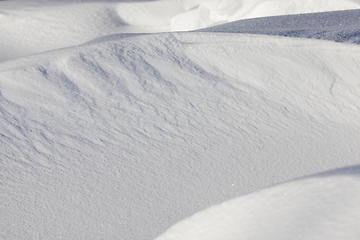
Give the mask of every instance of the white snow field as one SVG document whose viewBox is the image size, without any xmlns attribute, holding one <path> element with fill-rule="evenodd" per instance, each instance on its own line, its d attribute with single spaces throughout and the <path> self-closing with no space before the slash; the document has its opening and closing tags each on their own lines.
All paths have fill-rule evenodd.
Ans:
<svg viewBox="0 0 360 240">
<path fill-rule="evenodd" d="M 119 28 L 105 28 L 95 22 L 113 15 L 104 11 L 125 3 L 128 9 L 140 9 L 146 4 L 159 4 L 162 14 L 169 14 L 164 9 L 176 3 L 190 10 L 191 1 L 117 2 L 78 1 L 72 4 L 45 0 L 36 2 L 0 1 L 0 118 L 0 239 L 100 239 L 153 240 L 177 222 L 211 206 L 241 196 L 223 205 L 231 214 L 216 207 L 199 214 L 201 221 L 186 220 L 158 239 L 183 239 L 187 236 L 199 239 L 249 239 L 263 231 L 279 239 L 289 237 L 292 230 L 297 233 L 291 238 L 305 236 L 309 239 L 338 239 L 342 236 L 358 240 L 356 225 L 360 224 L 357 203 L 359 199 L 358 166 L 294 181 L 290 180 L 326 171 L 360 164 L 360 47 L 357 43 L 358 10 L 246 20 L 249 29 L 269 21 L 272 28 L 257 28 L 250 34 L 242 34 L 243 20 L 198 32 L 124 33 L 123 28 L 131 29 L 136 25 L 119 23 Z M 42 19 L 38 23 L 39 28 L 23 27 L 35 19 L 21 18 L 32 11 L 36 16 L 57 17 L 69 12 L 68 21 L 56 21 L 48 32 Z M 292 35 L 286 20 L 292 17 L 302 19 L 298 25 L 290 25 L 297 33 Z M 333 1 L 340 11 L 342 4 L 358 4 L 357 1 Z M 212 227 L 220 235 L 198 235 Z M 82 45 L 59 49 L 61 42 L 74 45 L 90 40 Z M 57 37 L 60 43 L 52 46 L 53 51 L 43 52 Z M 322 36 L 318 35 L 326 19 L 331 19 Z M 224 228 L 217 225 L 223 220 L 236 223 Z M 326 39 L 331 41 L 287 37 L 291 36 Z M 91 16 L 78 27 L 77 23 L 85 16 Z M 198 1 L 194 8 L 211 3 Z M 308 2 L 309 9 L 315 9 L 316 3 Z M 92 15 L 83 13 L 86 9 L 97 12 Z M 15 39 L 25 44 L 12 43 L 12 33 Z M 344 19 L 341 27 L 334 19 Z M 103 32 L 94 35 L 93 28 Z M 256 35 L 252 33 L 277 35 L 281 36 Z M 84 28 L 84 34 L 74 34 Z M 263 190 L 286 181 L 290 182 Z M 149 12 L 158 8 L 148 7 Z M 160 14 L 159 19 L 167 19 Z"/>
<path fill-rule="evenodd" d="M 114 33 L 127 32 L 160 32 L 186 30 L 193 30 L 242 19 L 269 16 L 304 13 L 354 9 L 360 9 L 360 1 L 347 0 L 262 0 L 181 0 L 145 1 L 125 1 L 65 0 L 11 0 L 9 1 L 0 1 L 0 62 L 31 54 L 80 44 L 98 37 Z"/>
<path fill-rule="evenodd" d="M 100 41 L 91 44 L 40 54 L 2 63 L 0 67 L 1 111 L 1 234 L 4 239 L 88 239 L 152 239 L 179 220 L 212 205 L 280 182 L 334 168 L 359 164 L 360 154 L 359 147 L 359 97 L 360 51 L 359 46 L 320 41 L 251 35 L 199 33 L 164 33 Z"/>
<path fill-rule="evenodd" d="M 290 239 L 322 239 L 326 240 L 333 239 L 360 239 L 360 210 L 359 206 L 360 196 L 359 190 L 360 186 L 360 165 L 355 167 L 329 172 L 290 182 L 259 191 L 215 206 L 195 215 L 190 218 L 175 225 L 156 240 L 220 240 L 230 240 L 249 239 L 258 240 L 277 239 L 281 240 Z"/>
</svg>

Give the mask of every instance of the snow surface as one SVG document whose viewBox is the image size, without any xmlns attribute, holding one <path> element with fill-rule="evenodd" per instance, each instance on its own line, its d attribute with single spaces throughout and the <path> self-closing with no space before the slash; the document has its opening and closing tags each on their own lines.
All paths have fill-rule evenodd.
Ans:
<svg viewBox="0 0 360 240">
<path fill-rule="evenodd" d="M 316 175 L 269 188 L 214 206 L 179 223 L 174 226 L 155 240 L 227 240 L 250 239 L 256 240 L 277 239 L 322 239 L 326 240 L 333 239 L 351 239 L 355 240 L 360 238 L 360 211 L 359 207 L 360 195 L 360 164 L 353 167 Z"/>
<path fill-rule="evenodd" d="M 353 9 L 359 9 L 360 5 L 360 1 L 342 0 L 292 0 L 240 0 L 205 0 L 196 8 L 177 15 L 171 19 L 172 23 L 172 30 L 186 30 L 202 28 L 221 23 L 243 19 L 282 15 L 306 13 L 331 11 Z"/>
<path fill-rule="evenodd" d="M 236 20 L 249 18 L 280 15 L 341 10 L 360 8 L 360 1 L 342 0 L 299 0 L 295 1 L 283 0 L 183 0 L 145 1 L 109 1 L 79 0 L 75 1 L 67 0 L 13 0 L 0 2 L 0 62 L 35 53 L 81 44 L 95 38 L 121 32 L 160 32 L 186 30 L 193 30 Z"/>
<path fill-rule="evenodd" d="M 241 22 L 223 26 L 215 32 L 139 33 L 122 33 L 114 28 L 95 24 L 100 19 L 117 19 L 112 12 L 118 4 L 127 4 L 128 9 L 140 9 L 144 3 L 87 2 L 67 5 L 43 0 L 41 7 L 34 2 L 24 2 L 24 8 L 20 7 L 21 0 L 0 2 L 0 19 L 1 47 L 0 82 L 0 239 L 153 239 L 178 221 L 215 204 L 286 181 L 332 169 L 359 164 L 360 104 L 360 50 L 359 45 L 317 40 L 237 33 Z M 76 24 L 81 20 L 90 41 L 81 45 L 17 58 L 30 53 L 28 49 L 41 52 L 57 38 L 63 43 L 82 38 L 83 34 L 75 35 L 81 28 Z M 39 21 L 37 26 L 43 26 L 44 32 L 26 26 L 36 20 L 17 18 L 24 12 L 40 17 L 56 16 L 69 12 L 68 20 L 59 25 L 57 21 L 49 30 Z M 320 15 L 309 15 L 300 22 L 302 28 L 311 30 Z M 357 11 L 351 11 L 346 26 L 356 30 Z M 11 45 L 11 38 L 5 38 L 18 32 L 14 38 L 27 44 L 29 48 L 21 44 Z M 177 1 L 178 6 L 191 11 L 191 1 L 185 2 Z M 334 33 L 341 28 L 335 24 L 325 30 Z M 171 1 L 145 3 L 174 6 Z M 302 197 L 294 211 L 301 211 Z M 334 16 L 347 16 L 345 12 L 336 12 Z M 304 183 L 293 182 L 294 190 Z M 277 34 L 275 28 L 272 35 L 283 35 L 280 28 Z M 119 28 L 135 26 L 119 23 Z M 274 19 L 273 24 L 288 16 Z M 317 37 L 309 32 L 306 37 Z M 97 35 L 91 31 L 104 31 Z M 70 38 L 60 39 L 70 33 Z M 81 11 L 93 11 L 93 15 Z M 318 217 L 323 218 L 322 209 Z"/>
<path fill-rule="evenodd" d="M 348 10 L 346 11 L 337 11 L 322 13 L 302 14 L 260 18 L 238 21 L 198 30 L 197 31 L 203 32 L 244 33 L 259 34 L 283 36 L 290 37 L 305 38 L 322 39 L 331 41 L 360 44 L 360 29 L 359 24 L 360 14 L 360 10 Z"/>
<path fill-rule="evenodd" d="M 358 46 L 319 41 L 250 35 L 198 33 L 163 33 L 101 41 L 83 46 L 45 53 L 3 63 L 0 67 L 1 109 L 1 174 L 2 218 L 1 233 L 9 239 L 61 238 L 151 239 L 179 220 L 212 205 L 283 181 L 326 170 L 360 163 L 359 98 L 360 50 Z"/>
</svg>

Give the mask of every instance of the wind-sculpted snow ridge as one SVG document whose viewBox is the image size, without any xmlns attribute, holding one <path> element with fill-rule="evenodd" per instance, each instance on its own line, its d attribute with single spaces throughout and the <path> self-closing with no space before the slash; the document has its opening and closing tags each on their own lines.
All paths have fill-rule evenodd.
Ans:
<svg viewBox="0 0 360 240">
<path fill-rule="evenodd" d="M 189 218 L 178 223 L 155 240 L 235 240 L 244 239 L 258 240 L 277 239 L 281 240 L 290 239 L 316 239 L 321 240 L 344 239 L 355 240 L 360 238 L 360 209 L 359 205 L 360 197 L 360 165 L 352 167 L 315 175 L 268 188 L 245 196 L 234 199 L 212 207 L 194 215 Z"/>
<path fill-rule="evenodd" d="M 0 67 L 0 237 L 6 239 L 127 239 L 142 240 L 153 239 L 173 224 L 199 211 L 229 199 L 261 189 L 268 186 L 310 174 L 360 163 L 359 137 L 360 109 L 360 90 L 358 80 L 360 73 L 360 50 L 358 46 L 322 41 L 251 35 L 202 33 L 166 33 L 114 38 L 76 47 L 44 53 L 2 63 Z"/>
<path fill-rule="evenodd" d="M 330 41 L 350 43 L 360 44 L 360 28 L 359 24 L 360 14 L 360 10 L 348 10 L 346 11 L 338 11 L 322 13 L 317 13 L 293 15 L 269 17 L 237 21 L 208 28 L 199 30 L 201 32 L 238 33 L 244 33 L 259 34 L 283 36 L 289 37 L 321 39 Z"/>
</svg>

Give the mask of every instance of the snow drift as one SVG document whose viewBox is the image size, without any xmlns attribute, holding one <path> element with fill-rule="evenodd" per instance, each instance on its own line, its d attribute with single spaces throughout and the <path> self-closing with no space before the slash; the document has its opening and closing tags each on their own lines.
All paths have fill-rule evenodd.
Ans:
<svg viewBox="0 0 360 240">
<path fill-rule="evenodd" d="M 98 37 L 110 34 L 124 32 L 156 32 L 169 30 L 169 23 L 172 16 L 179 13 L 183 10 L 181 5 L 165 1 L 128 3 L 99 2 L 36 4 L 27 3 L 29 6 L 24 7 L 22 2 L 9 2 L 7 7 L 6 2 L 0 4 L 0 61 L 12 59 L 31 54 L 84 43 Z"/>
<path fill-rule="evenodd" d="M 114 35 L 82 46 L 44 53 L 2 63 L 0 67 L 0 100 L 1 164 L 0 181 L 2 209 L 0 231 L 4 237 L 15 239 L 56 238 L 79 239 L 88 238 L 125 239 L 152 239 L 180 220 L 217 203 L 281 182 L 306 175 L 339 167 L 359 164 L 360 91 L 357 79 L 360 74 L 360 50 L 358 46 L 320 41 L 251 35 L 204 33 L 165 33 L 135 36 Z"/>
<path fill-rule="evenodd" d="M 360 10 L 348 10 L 346 11 L 338 11 L 322 13 L 303 14 L 282 16 L 260 18 L 237 21 L 231 23 L 223 24 L 203 29 L 197 30 L 198 32 L 239 33 L 245 33 L 271 35 L 291 37 L 302 38 L 320 39 L 339 42 L 360 44 L 360 28 L 357 20 L 360 19 Z"/>
<path fill-rule="evenodd" d="M 359 180 L 360 174 L 360 165 L 348 168 L 315 175 L 269 188 L 214 206 L 187 219 L 171 227 L 167 232 L 155 239 L 158 240 L 227 240 L 250 239 L 254 240 L 279 239 L 350 239 L 360 239 L 360 230 L 358 226 L 360 219 L 360 210 L 358 204 L 360 200 L 360 184 Z"/>
<path fill-rule="evenodd" d="M 6 239 L 153 239 L 176 222 L 213 205 L 281 182 L 331 169 L 359 164 L 360 90 L 358 80 L 360 73 L 360 46 L 350 44 L 267 36 L 240 34 L 243 22 L 205 30 L 210 32 L 140 34 L 135 32 L 167 31 L 176 22 L 184 27 L 181 14 L 190 14 L 188 29 L 233 20 L 251 1 L 160 1 L 141 3 L 79 1 L 75 4 L 45 0 L 40 3 L 25 1 L 1 1 L 0 6 L 0 58 L 0 88 L 0 237 Z M 301 16 L 285 16 L 274 19 L 252 20 L 248 29 L 255 26 L 255 33 L 316 38 L 323 27 L 329 24 L 321 38 L 334 41 L 341 41 L 356 42 L 358 20 L 357 11 Z M 317 183 L 335 188 L 328 196 L 343 193 L 347 196 L 354 180 L 350 175 L 340 179 L 332 176 L 325 181 L 302 180 L 248 195 L 260 200 L 266 192 L 282 192 L 289 185 L 289 193 L 301 189 L 295 212 L 307 207 L 305 198 L 320 200 L 306 194 L 308 182 L 310 194 L 317 189 Z M 251 14 L 259 13 L 264 6 L 288 10 L 298 4 L 277 5 L 283 1 L 252 1 Z M 358 221 L 345 207 L 336 217 L 346 218 L 342 226 L 352 228 L 351 220 Z M 331 9 L 352 9 L 356 1 L 334 1 Z M 315 2 L 297 1 L 310 9 L 321 11 L 322 1 Z M 19 58 L 25 55 L 80 43 L 85 44 Z M 328 213 L 328 207 L 341 205 L 340 198 L 337 202 L 320 211 L 319 218 Z M 324 227 L 327 232 L 335 231 L 335 220 Z M 288 23 L 288 19 L 301 19 L 301 25 Z M 253 220 L 269 219 L 260 213 Z M 280 216 L 276 223 L 282 224 Z"/>
<path fill-rule="evenodd" d="M 206 0 L 200 3 L 198 7 L 177 15 L 171 19 L 172 26 L 172 30 L 193 30 L 210 26 L 242 19 L 256 18 L 268 16 L 273 16 L 294 14 L 320 12 L 354 9 L 359 9 L 360 5 L 358 1 L 344 0 L 300 0 L 296 1 L 280 0 L 244 0 L 240 1 L 236 0 Z"/>
<path fill-rule="evenodd" d="M 269 16 L 304 13 L 354 9 L 358 9 L 360 5 L 358 1 L 342 0 L 301 0 L 297 1 L 279 0 L 246 0 L 241 1 L 227 0 L 199 0 L 195 1 L 183 0 L 153 1 L 122 1 L 118 2 L 110 1 L 95 1 L 91 0 L 81 1 L 57 0 L 29 1 L 15 0 L 0 2 L 0 61 L 4 61 L 35 53 L 81 44 L 95 38 L 115 33 L 146 32 L 160 32 L 186 30 L 193 30 L 242 19 Z"/>
</svg>

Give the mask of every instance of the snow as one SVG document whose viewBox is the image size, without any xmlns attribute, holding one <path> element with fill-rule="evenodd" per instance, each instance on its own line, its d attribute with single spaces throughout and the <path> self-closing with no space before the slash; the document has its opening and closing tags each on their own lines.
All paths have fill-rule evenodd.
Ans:
<svg viewBox="0 0 360 240">
<path fill-rule="evenodd" d="M 2 116 L 2 184 L 3 204 L 7 209 L 3 215 L 6 221 L 1 232 L 11 239 L 30 239 L 39 237 L 64 238 L 151 239 L 179 220 L 216 203 L 284 181 L 325 170 L 359 163 L 359 99 L 357 79 L 360 63 L 358 46 L 319 41 L 250 35 L 199 33 L 166 33 L 122 38 L 95 42 L 87 45 L 50 52 L 2 63 L 0 71 Z"/>
<path fill-rule="evenodd" d="M 223 24 L 199 30 L 196 31 L 205 32 L 243 33 L 260 34 L 282 36 L 291 37 L 320 39 L 339 42 L 352 43 L 360 44 L 358 20 L 360 17 L 360 10 L 348 10 L 346 11 L 336 11 L 323 13 L 303 14 L 280 16 L 259 18 L 237 21 L 231 23 Z"/>
<path fill-rule="evenodd" d="M 360 49 L 352 32 L 356 32 L 359 10 L 245 20 L 249 29 L 245 30 L 241 21 L 195 32 L 175 32 L 149 33 L 167 30 L 175 14 L 189 13 L 203 6 L 213 6 L 214 2 L 196 1 L 107 2 L 81 1 L 74 3 L 44 0 L 38 2 L 0 1 L 0 58 L 0 179 L 0 239 L 154 239 L 175 223 L 213 205 L 241 196 L 225 205 L 238 210 L 239 202 L 250 210 L 242 218 L 224 213 L 203 222 L 215 227 L 222 217 L 247 222 L 242 229 L 247 235 L 259 230 L 256 220 L 261 220 L 275 235 L 283 225 L 294 231 L 299 220 L 287 221 L 290 213 L 279 207 L 278 218 L 272 223 L 266 213 L 279 199 L 275 197 L 253 218 L 254 203 L 262 204 L 266 195 L 286 190 L 289 194 L 300 190 L 298 197 L 287 203 L 294 213 L 301 212 L 308 207 L 307 199 L 315 203 L 323 199 L 313 194 L 321 185 L 329 188 L 323 196 L 354 196 L 353 206 L 357 198 L 355 179 L 352 174 L 335 174 L 325 178 L 313 177 L 262 190 L 266 187 L 324 171 L 359 164 L 360 87 L 357 80 L 360 73 Z M 314 213 L 309 218 L 324 220 L 334 206 L 342 206 L 338 220 L 328 221 L 324 228 L 331 236 L 338 236 L 340 227 L 349 228 L 348 234 L 355 234 L 352 223 L 360 223 L 351 213 L 352 208 L 335 197 L 335 202 L 318 209 L 319 204 L 310 205 Z M 289 36 L 316 38 L 324 23 L 318 19 L 343 19 L 343 27 L 330 20 L 323 38 L 331 41 L 282 37 Z M 229 230 L 218 227 L 220 233 L 238 237 L 229 224 Z M 337 10 L 351 6 L 348 0 L 332 5 Z M 302 21 L 297 26 L 279 23 L 292 18 Z M 186 220 L 178 232 L 186 234 L 190 220 Z M 318 232 L 311 228 L 303 234 L 317 237 Z M 255 27 L 269 21 L 271 28 L 262 29 Z M 289 27 L 302 34 L 289 35 Z M 336 38 L 341 29 L 346 29 L 340 39 Z M 323 10 L 314 3 L 309 9 Z M 203 230 L 202 221 L 193 224 Z M 223 7 L 235 2 L 221 2 Z"/>
<path fill-rule="evenodd" d="M 176 240 L 180 239 L 199 240 L 271 239 L 355 239 L 359 239 L 360 231 L 358 225 L 360 218 L 358 203 L 360 199 L 359 188 L 360 165 L 316 175 L 275 186 L 241 197 L 228 201 L 205 210 L 177 224 L 155 240 Z"/>
<path fill-rule="evenodd" d="M 65 0 L 34 0 L 30 1 L 18 0 L 0 2 L 0 62 L 5 61 L 32 54 L 81 44 L 96 38 L 114 33 L 159 32 L 193 30 L 242 19 L 269 16 L 304 13 L 354 9 L 359 9 L 360 1 L 342 0 L 300 0 L 296 1 L 280 0 L 245 0 L 241 1 L 229 0 L 198 0 L 194 1 L 186 0 L 150 1 L 109 1 L 79 0 L 75 1 Z"/>
<path fill-rule="evenodd" d="M 24 7 L 18 3 L 9 6 L 0 12 L 0 35 L 2 36 L 0 40 L 0 61 L 4 61 L 31 54 L 84 43 L 98 37 L 121 32 L 145 32 L 164 31 L 169 30 L 168 27 L 171 17 L 181 11 L 181 5 L 168 2 L 156 2 L 126 3 L 98 2 L 51 4 L 44 4 Z"/>
<path fill-rule="evenodd" d="M 207 0 L 209 1 L 204 1 L 196 8 L 176 16 L 172 18 L 172 30 L 193 30 L 219 24 L 220 23 L 231 22 L 236 20 L 262 17 L 306 13 L 321 12 L 354 9 L 358 9 L 360 3 L 359 1 L 339 0 L 299 0 L 295 1 L 283 0 L 244 0 L 240 1 L 236 0 Z"/>
</svg>

